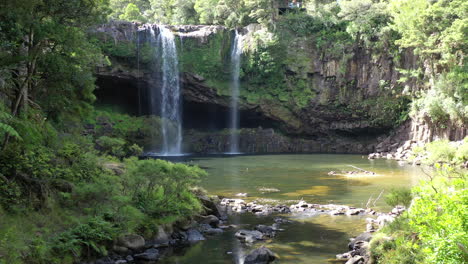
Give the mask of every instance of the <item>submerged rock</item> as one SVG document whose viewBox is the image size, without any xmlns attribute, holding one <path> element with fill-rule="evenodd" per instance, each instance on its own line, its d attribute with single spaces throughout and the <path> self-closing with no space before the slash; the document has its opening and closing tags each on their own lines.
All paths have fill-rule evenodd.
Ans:
<svg viewBox="0 0 468 264">
<path fill-rule="evenodd" d="M 244 264 L 268 264 L 274 261 L 276 258 L 274 253 L 266 247 L 263 246 L 250 252 L 246 257 L 244 261 Z"/>
<path fill-rule="evenodd" d="M 135 256 L 133 257 L 138 260 L 150 261 L 154 261 L 158 260 L 160 255 L 158 250 L 154 248 L 151 248 L 142 253 L 133 255 Z"/>
</svg>

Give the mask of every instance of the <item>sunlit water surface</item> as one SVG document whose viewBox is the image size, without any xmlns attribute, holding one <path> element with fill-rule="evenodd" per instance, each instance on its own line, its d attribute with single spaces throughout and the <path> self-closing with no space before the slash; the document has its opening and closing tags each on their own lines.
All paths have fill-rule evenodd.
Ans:
<svg viewBox="0 0 468 264">
<path fill-rule="evenodd" d="M 249 197 L 241 197 L 246 200 L 259 200 L 265 203 L 291 203 L 303 199 L 308 202 L 325 204 L 332 203 L 361 207 L 365 207 L 370 197 L 375 199 L 382 191 L 387 192 L 392 188 L 403 187 L 410 187 L 418 183 L 422 176 L 421 168 L 386 160 L 369 160 L 359 155 L 340 155 L 309 154 L 305 155 L 271 155 L 194 158 L 187 163 L 198 165 L 208 171 L 209 175 L 202 180 L 202 185 L 209 193 L 232 198 L 239 193 L 247 193 Z M 333 216 L 322 214 L 313 216 L 284 215 L 294 222 L 280 226 L 286 230 L 280 233 L 271 241 L 265 241 L 255 244 L 254 248 L 265 244 L 281 257 L 277 263 L 313 264 L 318 263 L 328 263 L 339 253 L 346 251 L 349 238 L 365 231 L 365 216 Z M 166 259 L 161 263 L 241 263 L 243 255 L 253 249 L 241 244 L 234 237 L 234 230 L 232 230 L 198 243 L 175 256 Z M 230 223 L 239 224 L 248 229 L 258 224 L 272 225 L 274 216 L 259 217 L 248 214 L 237 216 L 231 216 Z M 354 170 L 350 165 L 375 172 L 376 176 L 329 176 L 328 171 Z M 381 197 L 372 207 L 382 212 L 390 209 Z M 278 189 L 274 192 L 265 192 L 265 188 L 270 189 Z"/>
</svg>

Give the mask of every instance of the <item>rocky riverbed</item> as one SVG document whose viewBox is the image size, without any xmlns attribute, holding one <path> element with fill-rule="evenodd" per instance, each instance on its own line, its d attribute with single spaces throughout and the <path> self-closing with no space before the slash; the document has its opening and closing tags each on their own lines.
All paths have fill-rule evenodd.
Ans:
<svg viewBox="0 0 468 264">
<path fill-rule="evenodd" d="M 337 259 L 349 264 L 356 263 L 365 263 L 369 260 L 368 248 L 372 233 L 383 227 L 386 223 L 391 222 L 404 211 L 405 207 L 396 207 L 389 213 L 381 213 L 368 208 L 358 208 L 344 205 L 330 204 L 325 205 L 309 203 L 302 200 L 289 205 L 283 204 L 270 205 L 255 201 L 247 202 L 243 199 L 211 197 L 202 195 L 198 197 L 205 207 L 205 213 L 170 225 L 159 226 L 155 236 L 148 239 L 136 234 L 126 234 L 119 237 L 114 243 L 111 253 L 106 257 L 95 261 L 81 264 L 110 264 L 153 263 L 170 256 L 178 249 L 193 245 L 198 242 L 223 233 L 227 230 L 231 230 L 234 237 L 239 240 L 248 253 L 244 257 L 244 264 L 269 264 L 279 256 L 263 245 L 255 250 L 255 244 L 274 240 L 278 232 L 288 232 L 287 228 L 283 228 L 283 224 L 294 224 L 287 216 L 301 216 L 308 217 L 320 214 L 327 214 L 337 216 L 367 216 L 367 230 L 362 234 L 352 239 L 348 245 L 349 251 L 345 253 L 337 255 Z M 252 214 L 259 216 L 274 216 L 273 222 L 253 225 L 254 226 L 228 223 L 228 215 L 243 214 L 245 213 Z"/>
</svg>

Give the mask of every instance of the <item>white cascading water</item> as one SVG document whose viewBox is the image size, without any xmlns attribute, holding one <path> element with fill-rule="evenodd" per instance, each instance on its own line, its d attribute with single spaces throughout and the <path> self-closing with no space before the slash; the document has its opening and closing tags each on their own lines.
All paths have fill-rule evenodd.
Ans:
<svg viewBox="0 0 468 264">
<path fill-rule="evenodd" d="M 175 42 L 175 37 L 171 30 L 163 26 L 158 26 L 159 32 L 158 39 L 154 42 L 161 48 L 162 75 L 161 98 L 160 111 L 162 120 L 161 129 L 163 139 L 163 143 L 161 151 L 159 155 L 167 156 L 180 155 L 182 154 L 182 130 L 181 107 L 181 95 L 179 70 L 177 50 Z M 154 41 L 156 38 L 153 28 L 150 31 Z M 152 102 L 152 107 L 155 108 L 155 104 Z M 154 102 L 154 98 L 151 100 Z"/>
<path fill-rule="evenodd" d="M 230 85 L 231 91 L 230 116 L 230 149 L 229 153 L 234 154 L 239 153 L 239 126 L 240 122 L 239 115 L 238 103 L 240 86 L 240 69 L 242 49 L 242 36 L 235 30 L 235 37 L 232 45 L 231 54 L 231 81 Z"/>
</svg>

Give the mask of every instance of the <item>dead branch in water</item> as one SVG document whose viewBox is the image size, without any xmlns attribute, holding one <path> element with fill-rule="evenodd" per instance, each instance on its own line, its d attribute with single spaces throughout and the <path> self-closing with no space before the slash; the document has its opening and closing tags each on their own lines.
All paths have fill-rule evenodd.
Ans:
<svg viewBox="0 0 468 264">
<path fill-rule="evenodd" d="M 363 169 L 352 165 L 346 165 L 351 167 L 353 168 L 361 171 L 367 174 L 370 174 L 375 175 L 376 173 L 369 171 Z"/>
</svg>

